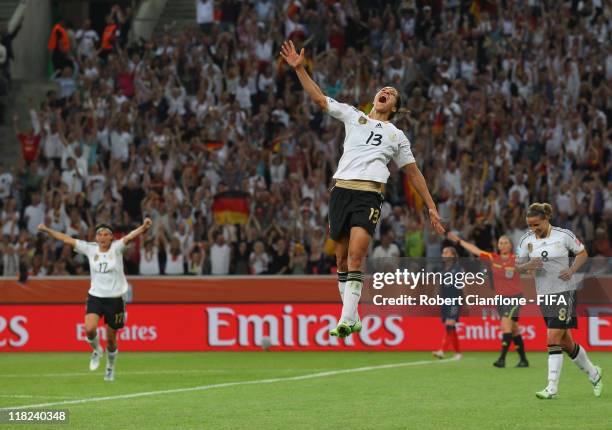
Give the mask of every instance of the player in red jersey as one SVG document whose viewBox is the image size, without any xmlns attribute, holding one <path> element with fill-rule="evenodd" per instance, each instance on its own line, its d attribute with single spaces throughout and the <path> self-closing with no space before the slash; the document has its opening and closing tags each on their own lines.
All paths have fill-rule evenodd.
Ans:
<svg viewBox="0 0 612 430">
<path fill-rule="evenodd" d="M 509 297 L 522 297 L 520 278 L 515 266 L 515 257 L 513 253 L 513 246 L 511 241 L 505 234 L 498 239 L 498 253 L 485 252 L 475 245 L 465 241 L 450 231 L 447 236 L 450 240 L 455 242 L 469 252 L 477 256 L 484 262 L 488 263 L 492 272 L 494 288 L 497 294 Z M 501 356 L 492 364 L 496 367 L 501 368 L 505 367 L 505 357 L 513 340 L 520 357 L 517 367 L 528 367 L 529 363 L 526 357 L 523 340 L 518 325 L 520 306 L 502 305 L 498 307 L 498 312 L 501 318 L 502 338 Z"/>
</svg>

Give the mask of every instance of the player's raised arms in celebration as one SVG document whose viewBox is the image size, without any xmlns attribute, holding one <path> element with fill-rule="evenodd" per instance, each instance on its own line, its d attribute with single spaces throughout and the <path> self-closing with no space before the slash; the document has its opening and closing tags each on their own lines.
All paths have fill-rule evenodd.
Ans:
<svg viewBox="0 0 612 430">
<path fill-rule="evenodd" d="M 107 328 L 107 362 L 104 380 L 113 382 L 115 373 L 115 361 L 118 353 L 117 344 L 117 332 L 125 325 L 125 303 L 122 296 L 128 292 L 128 286 L 123 267 L 123 253 L 130 242 L 147 231 L 152 225 L 151 219 L 145 218 L 143 224 L 119 240 L 113 240 L 113 232 L 111 226 L 107 224 L 101 224 L 96 227 L 96 242 L 88 242 L 79 240 L 40 224 L 38 230 L 72 247 L 78 252 L 85 255 L 88 259 L 91 276 L 91 281 L 86 304 L 85 326 L 88 342 L 93 350 L 90 362 L 90 370 L 95 371 L 98 367 L 103 353 L 97 332 L 100 317 L 104 317 Z"/>
<path fill-rule="evenodd" d="M 354 107 L 337 101 L 325 95 L 308 74 L 304 66 L 304 48 L 297 52 L 292 41 L 285 41 L 282 46 L 281 55 L 288 65 L 292 67 L 305 91 L 313 101 L 332 117 L 345 123 L 345 134 L 343 153 L 333 177 L 335 181 L 330 199 L 329 210 L 330 238 L 334 240 L 338 275 L 338 286 L 343 302 L 342 314 L 338 326 L 329 333 L 334 336 L 345 337 L 362 329 L 357 310 L 363 283 L 363 262 L 380 219 L 386 184 L 390 174 L 387 166 L 392 159 L 402 169 L 427 206 L 433 229 L 441 235 L 444 231 L 437 209 L 411 151 L 411 144 L 405 134 L 389 122 L 401 107 L 401 96 L 395 88 L 387 86 L 379 90 L 374 96 L 372 109 L 367 115 Z"/>
</svg>

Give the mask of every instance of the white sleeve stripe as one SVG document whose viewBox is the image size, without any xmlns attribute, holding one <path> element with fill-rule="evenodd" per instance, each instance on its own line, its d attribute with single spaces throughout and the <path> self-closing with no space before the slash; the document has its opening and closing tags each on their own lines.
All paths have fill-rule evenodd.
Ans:
<svg viewBox="0 0 612 430">
<path fill-rule="evenodd" d="M 573 239 L 577 239 L 577 238 L 570 230 L 564 229 L 557 227 L 553 227 L 552 229 L 559 232 L 564 233 L 568 235 Z"/>
</svg>

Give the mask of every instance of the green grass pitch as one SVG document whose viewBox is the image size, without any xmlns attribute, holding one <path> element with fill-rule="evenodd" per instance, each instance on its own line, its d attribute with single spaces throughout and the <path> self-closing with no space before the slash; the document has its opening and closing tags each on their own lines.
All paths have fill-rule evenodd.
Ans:
<svg viewBox="0 0 612 430">
<path fill-rule="evenodd" d="M 560 385 L 560 398 L 550 401 L 537 400 L 533 394 L 546 386 L 547 361 L 545 353 L 529 353 L 531 368 L 515 369 L 516 354 L 509 353 L 507 369 L 493 368 L 495 353 L 466 353 L 461 361 L 435 362 L 428 353 L 374 352 L 283 353 L 279 352 L 228 353 L 119 353 L 116 378 L 113 383 L 103 382 L 103 363 L 97 372 L 88 372 L 89 353 L 0 353 L 0 408 L 33 404 L 53 403 L 46 408 L 70 410 L 69 425 L 16 425 L 0 424 L 0 429 L 48 428 L 103 429 L 367 429 L 610 429 L 612 425 L 612 379 L 606 382 L 606 370 L 612 378 L 612 353 L 589 353 L 593 362 L 603 367 L 606 386 L 601 398 L 594 398 L 588 378 L 565 356 Z"/>
</svg>

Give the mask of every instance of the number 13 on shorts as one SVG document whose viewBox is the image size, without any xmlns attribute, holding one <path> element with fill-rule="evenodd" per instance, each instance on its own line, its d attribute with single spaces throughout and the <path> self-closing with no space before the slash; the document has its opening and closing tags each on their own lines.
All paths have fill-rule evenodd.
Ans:
<svg viewBox="0 0 612 430">
<path fill-rule="evenodd" d="M 380 209 L 376 208 L 370 208 L 369 220 L 374 224 L 377 224 L 380 216 Z"/>
</svg>

